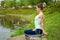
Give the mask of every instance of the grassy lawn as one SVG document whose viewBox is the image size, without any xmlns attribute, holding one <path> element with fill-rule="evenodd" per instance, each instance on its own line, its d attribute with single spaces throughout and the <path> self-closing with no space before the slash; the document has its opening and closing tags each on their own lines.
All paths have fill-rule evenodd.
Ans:
<svg viewBox="0 0 60 40">
<path fill-rule="evenodd" d="M 45 13 L 45 29 L 47 32 L 48 33 L 47 40 L 57 40 L 57 39 L 60 40 L 60 35 L 59 34 L 60 34 L 60 13 L 56 11 L 56 12 L 50 13 L 50 14 L 47 14 Z M 37 12 L 35 10 L 31 10 L 31 9 L 28 10 L 28 9 L 23 9 L 23 10 L 21 10 L 23 12 L 24 11 L 24 13 L 23 14 L 21 13 L 23 15 L 31 18 L 28 18 L 30 20 L 31 24 L 28 27 L 23 28 L 22 30 L 18 30 L 15 34 L 12 34 L 11 36 L 14 37 L 15 36 L 21 35 L 24 34 L 24 30 L 26 30 L 26 29 L 33 29 L 34 28 L 34 17 L 37 15 Z M 25 13 L 25 14 L 24 14 Z"/>
<path fill-rule="evenodd" d="M 47 39 L 50 40 L 58 40 L 56 39 L 60 40 L 60 36 L 59 33 L 60 35 L 59 29 L 60 31 L 60 21 L 58 20 L 60 20 L 59 16 L 60 18 L 60 13 L 56 12 L 55 12 L 51 14 L 46 15 L 48 14 L 45 15 L 46 19 L 45 20 L 45 24 L 46 30 L 48 33 Z"/>
</svg>

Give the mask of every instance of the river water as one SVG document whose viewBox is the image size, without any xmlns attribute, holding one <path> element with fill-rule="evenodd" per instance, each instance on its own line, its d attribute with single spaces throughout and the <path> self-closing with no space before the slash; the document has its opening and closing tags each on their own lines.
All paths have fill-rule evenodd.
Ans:
<svg viewBox="0 0 60 40">
<path fill-rule="evenodd" d="M 0 26 L 0 40 L 7 40 L 11 35 L 11 34 L 15 33 L 15 31 L 8 28 L 6 28 L 1 25 Z"/>
</svg>

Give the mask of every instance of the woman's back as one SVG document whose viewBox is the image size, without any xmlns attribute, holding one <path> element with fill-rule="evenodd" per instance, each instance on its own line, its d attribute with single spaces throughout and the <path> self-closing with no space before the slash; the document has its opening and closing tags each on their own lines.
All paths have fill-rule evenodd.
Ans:
<svg viewBox="0 0 60 40">
<path fill-rule="evenodd" d="M 34 20 L 35 24 L 35 28 L 38 29 L 42 29 L 42 25 L 40 16 L 43 16 L 43 14 L 42 13 L 38 14 L 35 18 L 35 22 Z"/>
</svg>

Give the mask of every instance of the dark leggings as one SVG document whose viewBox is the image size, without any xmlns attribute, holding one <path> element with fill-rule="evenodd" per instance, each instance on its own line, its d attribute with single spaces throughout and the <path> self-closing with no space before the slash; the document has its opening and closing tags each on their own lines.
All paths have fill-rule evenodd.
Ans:
<svg viewBox="0 0 60 40">
<path fill-rule="evenodd" d="M 25 30 L 24 33 L 27 34 L 31 35 L 42 34 L 43 33 L 42 29 L 36 29 L 36 31 L 34 31 L 31 29 L 29 30 Z"/>
</svg>

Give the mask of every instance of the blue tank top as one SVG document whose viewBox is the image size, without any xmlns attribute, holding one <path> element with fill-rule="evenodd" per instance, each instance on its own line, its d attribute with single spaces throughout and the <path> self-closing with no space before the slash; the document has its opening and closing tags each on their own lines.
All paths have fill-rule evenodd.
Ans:
<svg viewBox="0 0 60 40">
<path fill-rule="evenodd" d="M 34 25 L 35 23 L 35 29 L 42 29 L 42 24 L 41 26 L 42 22 L 41 24 L 41 19 L 39 18 L 40 14 L 38 14 L 35 18 Z"/>
</svg>

